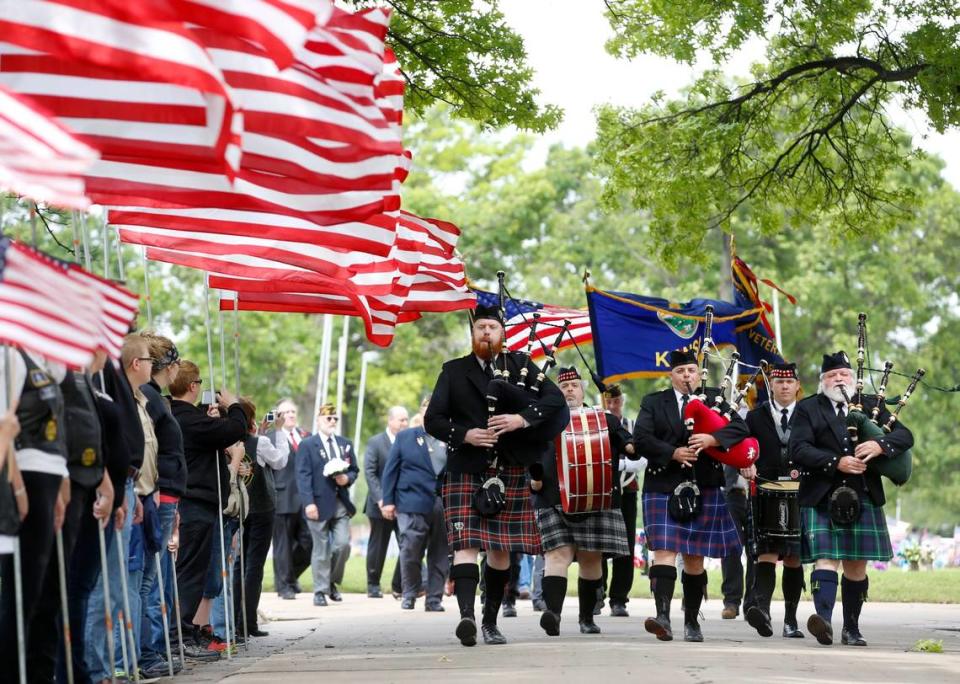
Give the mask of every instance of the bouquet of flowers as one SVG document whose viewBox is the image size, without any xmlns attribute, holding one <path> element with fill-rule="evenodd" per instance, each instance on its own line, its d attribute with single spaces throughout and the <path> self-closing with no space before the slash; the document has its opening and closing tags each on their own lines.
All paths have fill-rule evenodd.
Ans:
<svg viewBox="0 0 960 684">
<path fill-rule="evenodd" d="M 338 457 L 330 460 L 324 465 L 323 474 L 326 477 L 333 477 L 347 471 L 349 467 L 349 463 Z"/>
</svg>

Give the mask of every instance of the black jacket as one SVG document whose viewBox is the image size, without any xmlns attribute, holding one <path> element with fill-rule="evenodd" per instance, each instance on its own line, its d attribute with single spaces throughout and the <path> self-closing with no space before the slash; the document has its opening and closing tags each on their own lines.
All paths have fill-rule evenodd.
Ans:
<svg viewBox="0 0 960 684">
<path fill-rule="evenodd" d="M 187 468 L 181 429 L 179 424 L 172 414 L 166 399 L 162 396 L 158 385 L 152 381 L 139 387 L 147 399 L 146 410 L 153 423 L 158 446 L 157 461 L 158 476 L 157 486 L 160 493 L 180 497 L 185 493 L 187 481 Z"/>
<path fill-rule="evenodd" d="M 447 444 L 447 471 L 453 473 L 479 473 L 487 468 L 492 459 L 487 449 L 465 444 L 464 439 L 467 431 L 473 428 L 487 426 L 488 416 L 486 395 L 489 381 L 476 357 L 472 354 L 449 361 L 444 364 L 433 391 L 424 421 L 426 432 Z M 510 407 L 502 401 L 496 413 L 518 413 L 529 423 L 529 427 L 502 435 L 493 451 L 499 459 L 498 465 L 528 465 L 538 460 L 549 441 L 565 427 L 569 420 L 569 413 L 562 394 L 552 381 L 544 379 L 539 397 L 530 405 Z M 520 377 L 521 355 L 505 352 L 497 359 L 500 368 L 505 361 L 512 383 Z M 535 378 L 539 370 L 532 362 L 527 362 L 528 376 Z"/>
<path fill-rule="evenodd" d="M 119 413 L 122 426 L 122 435 L 129 457 L 129 464 L 138 469 L 142 466 L 145 448 L 145 438 L 138 408 L 129 382 L 124 372 L 115 368 L 113 364 L 108 362 L 102 372 L 102 376 L 106 393 L 112 398 Z M 95 381 L 95 386 L 100 387 L 99 383 Z"/>
<path fill-rule="evenodd" d="M 790 457 L 788 444 L 781 449 L 781 443 L 771 410 L 771 403 L 767 401 L 750 411 L 745 420 L 752 436 L 756 438 L 759 444 L 759 456 L 756 462 L 757 474 L 761 482 L 764 480 L 775 481 L 780 477 L 790 477 L 797 480 L 799 476 L 799 467 Z M 796 420 L 799 406 L 795 406 L 788 425 L 791 430 Z M 779 423 L 780 416 L 776 418 Z"/>
<path fill-rule="evenodd" d="M 187 468 L 187 481 L 184 498 L 197 500 L 216 505 L 218 501 L 217 486 L 217 468 L 220 468 L 220 495 L 225 506 L 229 492 L 229 473 L 225 459 L 221 455 L 222 450 L 245 438 L 247 431 L 247 419 L 238 403 L 230 406 L 226 418 L 214 418 L 207 415 L 204 409 L 181 400 L 171 399 L 171 411 L 180 426 L 183 436 L 185 457 Z"/>
<path fill-rule="evenodd" d="M 816 506 L 828 496 L 834 488 L 843 482 L 862 493 L 868 493 L 874 504 L 880 506 L 886 502 L 880 475 L 870 468 L 863 475 L 848 475 L 836 469 L 841 456 L 853 454 L 845 420 L 838 417 L 833 402 L 821 393 L 801 400 L 797 407 L 789 445 L 791 457 L 801 466 L 801 480 L 798 503 L 802 506 Z M 884 452 L 876 458 L 884 458 L 900 454 L 913 445 L 913 434 L 898 420 L 891 432 L 878 441 Z M 864 412 L 869 416 L 877 402 L 875 395 L 863 395 Z M 877 419 L 882 425 L 891 414 L 882 406 Z"/>
<path fill-rule="evenodd" d="M 114 490 L 114 497 L 113 510 L 119 509 L 125 499 L 125 484 L 130 464 L 130 457 L 123 436 L 123 415 L 113 399 L 101 391 L 95 391 L 98 415 L 101 422 L 103 456 L 105 467 L 108 473 Z"/>
<path fill-rule="evenodd" d="M 613 509 L 619 510 L 621 499 L 619 460 L 621 453 L 633 461 L 641 457 L 637 454 L 629 455 L 625 454 L 626 447 L 632 440 L 630 433 L 623 427 L 621 421 L 610 413 L 605 413 L 611 449 L 611 459 L 613 471 Z M 546 508 L 561 505 L 556 450 L 555 445 L 551 444 L 542 454 L 541 461 L 544 470 L 543 485 L 539 492 L 533 492 L 532 501 L 534 508 Z"/>
<path fill-rule="evenodd" d="M 276 497 L 276 513 L 289 515 L 301 513 L 302 509 L 297 486 L 297 463 L 299 458 L 298 447 L 294 447 L 292 442 L 289 447 L 289 454 L 287 463 L 284 468 L 273 472 Z M 283 429 L 267 431 L 266 435 L 276 447 L 280 448 L 280 440 L 287 439 L 287 434 Z M 309 437 L 309 433 L 297 427 L 301 440 L 300 444 Z"/>
<path fill-rule="evenodd" d="M 692 469 L 684 467 L 672 458 L 676 447 L 687 445 L 689 436 L 681 418 L 673 387 L 669 389 L 649 394 L 644 397 L 634 428 L 634 440 L 638 454 L 648 459 L 643 488 L 643 492 L 671 493 L 684 480 L 695 479 L 700 488 L 721 488 L 725 484 L 722 463 L 705 454 L 701 454 Z M 712 434 L 723 449 L 728 449 L 750 435 L 745 422 L 735 413 L 729 424 Z M 707 405 L 712 406 L 719 390 L 707 388 Z M 725 402 L 721 405 L 724 411 L 730 408 Z"/>
</svg>

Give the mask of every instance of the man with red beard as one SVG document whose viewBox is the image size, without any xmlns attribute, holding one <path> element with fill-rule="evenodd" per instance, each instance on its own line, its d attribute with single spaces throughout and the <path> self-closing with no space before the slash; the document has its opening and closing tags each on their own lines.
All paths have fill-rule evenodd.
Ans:
<svg viewBox="0 0 960 684">
<path fill-rule="evenodd" d="M 801 559 L 803 563 L 814 563 L 811 582 L 816 613 L 808 619 L 807 628 L 823 646 L 833 644 L 832 616 L 838 585 L 838 569 L 843 566 L 842 591 L 843 625 L 841 642 L 845 645 L 867 646 L 859 629 L 859 615 L 868 590 L 866 567 L 868 560 L 888 561 L 893 555 L 883 508 L 885 501 L 881 475 L 868 465 L 875 459 L 897 456 L 914 444 L 911 432 L 898 420 L 891 431 L 880 439 L 851 442 L 846 421 L 850 407 L 846 401 L 855 394 L 854 376 L 847 355 L 843 351 L 823 356 L 818 394 L 799 402 L 789 443 L 791 459 L 802 466 L 799 497 L 802 524 Z M 863 395 L 860 401 L 866 414 L 870 416 L 878 401 L 874 395 Z M 881 403 L 877 420 L 883 426 L 891 415 Z"/>
<path fill-rule="evenodd" d="M 447 444 L 447 461 L 442 490 L 449 546 L 455 554 L 450 574 L 461 615 L 455 634 L 464 646 L 475 646 L 477 629 L 474 613 L 475 594 L 480 579 L 477 560 L 480 549 L 486 550 L 485 588 L 486 594 L 481 625 L 483 638 L 486 644 L 506 644 L 506 640 L 495 624 L 510 574 L 510 551 L 534 555 L 541 553 L 539 535 L 530 504 L 526 467 L 537 462 L 551 439 L 570 421 L 564 397 L 553 383 L 545 378 L 539 393 L 529 392 L 516 406 L 510 406 L 505 396 L 498 406 L 499 415 L 488 416 L 488 394 L 504 389 L 501 381 L 494 382 L 494 369 L 509 371 L 510 382 L 515 383 L 526 363 L 528 379 L 536 378 L 540 370 L 523 356 L 503 351 L 504 327 L 499 309 L 477 306 L 472 325 L 472 354 L 444 363 L 423 422 L 427 433 Z M 479 489 L 492 482 L 495 489 L 502 489 L 502 500 L 489 489 L 477 496 Z"/>
</svg>

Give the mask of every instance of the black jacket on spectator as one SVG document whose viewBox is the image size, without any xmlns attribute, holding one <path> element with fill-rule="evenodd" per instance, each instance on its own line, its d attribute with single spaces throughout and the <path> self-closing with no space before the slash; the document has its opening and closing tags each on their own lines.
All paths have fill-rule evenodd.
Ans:
<svg viewBox="0 0 960 684">
<path fill-rule="evenodd" d="M 247 431 L 247 420 L 239 404 L 232 405 L 223 419 L 208 416 L 205 409 L 177 399 L 171 399 L 171 410 L 182 431 L 187 471 L 187 483 L 184 498 L 197 500 L 216 505 L 218 501 L 217 484 L 217 466 L 220 468 L 220 495 L 225 505 L 229 492 L 229 473 L 226 462 L 219 454 L 222 450 L 245 438 Z"/>
<path fill-rule="evenodd" d="M 104 390 L 114 401 L 119 414 L 122 425 L 122 437 L 129 456 L 129 464 L 139 470 L 143 464 L 145 444 L 145 438 L 141 421 L 133 391 L 125 374 L 114 366 L 112 362 L 108 362 L 101 373 L 104 383 Z M 95 385 L 100 386 L 96 380 Z"/>
<path fill-rule="evenodd" d="M 152 381 L 139 387 L 147 399 L 146 410 L 153 423 L 158 446 L 157 461 L 158 478 L 157 487 L 162 494 L 180 497 L 185 493 L 187 482 L 187 467 L 184 452 L 183 437 L 179 423 L 174 417 L 166 400 L 161 394 L 159 385 Z"/>
<path fill-rule="evenodd" d="M 95 394 L 98 413 L 101 423 L 102 452 L 105 467 L 109 475 L 114 491 L 114 499 L 113 510 L 118 509 L 124 502 L 125 484 L 130 464 L 129 453 L 122 433 L 124 424 L 121 411 L 113 399 L 96 389 Z"/>
<path fill-rule="evenodd" d="M 641 408 L 634 427 L 634 441 L 638 454 L 646 457 L 648 461 L 643 487 L 643 492 L 671 493 L 682 481 L 694 479 L 701 488 L 722 488 L 725 482 L 722 464 L 705 453 L 699 456 L 693 468 L 686 468 L 672 458 L 675 449 L 688 444 L 689 434 L 681 417 L 675 392 L 672 386 L 666 390 L 648 394 L 643 398 Z M 729 424 L 713 433 L 721 448 L 727 449 L 749 436 L 749 431 L 743 419 L 736 413 Z M 713 406 L 718 390 L 706 388 L 707 406 Z M 722 408 L 726 412 L 730 407 L 723 401 Z"/>
</svg>

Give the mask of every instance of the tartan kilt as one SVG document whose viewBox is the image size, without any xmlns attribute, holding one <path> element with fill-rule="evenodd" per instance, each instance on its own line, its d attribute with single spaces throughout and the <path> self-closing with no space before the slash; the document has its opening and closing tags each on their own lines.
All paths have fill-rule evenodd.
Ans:
<svg viewBox="0 0 960 684">
<path fill-rule="evenodd" d="M 560 505 L 554 507 L 535 509 L 535 516 L 539 528 L 544 552 L 553 550 L 562 546 L 575 545 L 578 550 L 598 552 L 614 557 L 630 555 L 631 550 L 627 542 L 627 533 L 622 513 L 619 509 L 599 511 L 585 514 L 564 514 Z"/>
<path fill-rule="evenodd" d="M 498 473 L 498 469 L 490 468 L 482 473 L 446 473 L 442 487 L 442 497 L 445 514 L 448 543 L 451 551 L 470 549 L 516 551 L 531 555 L 541 554 L 541 542 L 530 501 L 530 496 L 526 470 L 523 466 L 508 466 Z M 473 496 L 482 483 L 496 475 L 504 482 L 506 506 L 498 515 L 489 518 L 481 516 L 473 505 Z"/>
<path fill-rule="evenodd" d="M 815 507 L 801 507 L 802 537 L 801 562 L 810 563 L 817 559 L 848 560 L 875 560 L 886 561 L 894 557 L 884 512 L 882 506 L 876 506 L 865 496 L 861 496 L 861 518 L 851 525 L 838 525 L 833 522 L 829 514 L 829 505 L 826 501 Z"/>
<path fill-rule="evenodd" d="M 688 555 L 722 558 L 732 554 L 741 554 L 742 546 L 736 525 L 727 508 L 720 488 L 701 488 L 702 508 L 699 517 L 684 523 L 677 522 L 670 517 L 668 510 L 669 493 L 645 492 L 642 496 L 643 517 L 648 549 L 673 551 Z"/>
</svg>

